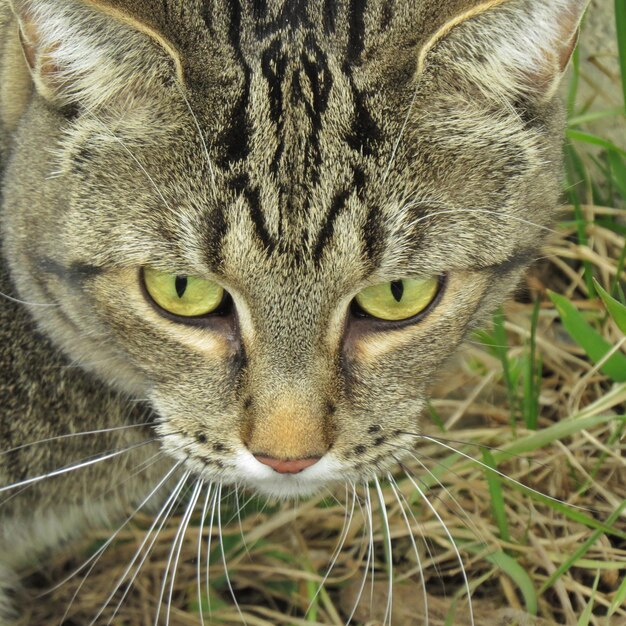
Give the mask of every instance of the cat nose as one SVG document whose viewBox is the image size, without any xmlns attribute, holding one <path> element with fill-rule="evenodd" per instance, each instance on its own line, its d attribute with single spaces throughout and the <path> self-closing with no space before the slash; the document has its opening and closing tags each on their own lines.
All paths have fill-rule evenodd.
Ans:
<svg viewBox="0 0 626 626">
<path fill-rule="evenodd" d="M 314 457 L 291 460 L 286 460 L 255 454 L 255 458 L 260 462 L 270 467 L 277 472 L 283 474 L 296 474 L 301 472 L 305 469 L 317 463 L 322 457 Z"/>
</svg>

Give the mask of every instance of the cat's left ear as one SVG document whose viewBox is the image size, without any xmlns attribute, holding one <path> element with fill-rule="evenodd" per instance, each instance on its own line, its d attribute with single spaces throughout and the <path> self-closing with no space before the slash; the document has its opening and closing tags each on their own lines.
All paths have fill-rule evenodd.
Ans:
<svg viewBox="0 0 626 626">
<path fill-rule="evenodd" d="M 440 44 L 445 47 L 451 46 L 455 54 L 455 65 L 478 85 L 484 85 L 491 90 L 495 89 L 509 95 L 517 93 L 548 100 L 554 96 L 576 47 L 582 17 L 590 0 L 488 0 L 457 16 L 437 32 L 422 50 L 420 57 L 420 70 L 428 61 L 428 56 Z"/>
</svg>

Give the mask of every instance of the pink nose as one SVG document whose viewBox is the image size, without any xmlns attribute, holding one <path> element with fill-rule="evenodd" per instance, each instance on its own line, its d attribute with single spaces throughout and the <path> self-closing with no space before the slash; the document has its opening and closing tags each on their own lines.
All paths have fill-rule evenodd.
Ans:
<svg viewBox="0 0 626 626">
<path fill-rule="evenodd" d="M 258 461 L 270 467 L 277 472 L 283 474 L 296 474 L 301 472 L 305 469 L 317 463 L 321 457 L 317 457 L 293 460 L 283 460 L 261 455 L 254 455 Z"/>
</svg>

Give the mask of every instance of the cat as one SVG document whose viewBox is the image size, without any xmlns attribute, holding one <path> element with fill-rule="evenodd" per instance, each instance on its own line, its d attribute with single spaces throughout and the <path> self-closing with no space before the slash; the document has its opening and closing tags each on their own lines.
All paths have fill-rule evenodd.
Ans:
<svg viewBox="0 0 626 626">
<path fill-rule="evenodd" d="M 195 475 L 199 485 L 240 483 L 267 497 L 307 496 L 334 482 L 360 483 L 391 469 L 419 444 L 420 417 L 435 374 L 468 334 L 512 291 L 544 239 L 555 214 L 560 192 L 563 113 L 556 91 L 574 48 L 585 0 L 0 0 L 0 150 L 2 218 L 0 440 L 0 626 L 9 626 L 17 616 L 18 571 L 94 524 L 119 522 L 133 509 L 157 510 L 181 481 Z"/>
</svg>

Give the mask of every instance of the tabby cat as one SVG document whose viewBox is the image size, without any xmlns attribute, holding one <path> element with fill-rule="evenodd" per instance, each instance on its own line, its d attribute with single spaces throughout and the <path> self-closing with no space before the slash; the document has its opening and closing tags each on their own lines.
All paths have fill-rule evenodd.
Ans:
<svg viewBox="0 0 626 626">
<path fill-rule="evenodd" d="M 308 495 L 333 482 L 361 483 L 393 467 L 414 447 L 427 392 L 438 370 L 467 334 L 509 294 L 541 244 L 553 218 L 560 190 L 563 114 L 555 92 L 574 48 L 584 0 L 0 0 L 0 166 L 2 173 L 2 233 L 0 435 L 0 626 L 12 624 L 20 602 L 12 602 L 20 569 L 93 524 L 118 522 L 135 508 L 157 509 L 184 477 L 198 476 L 205 485 L 239 483 L 268 496 Z"/>
</svg>

